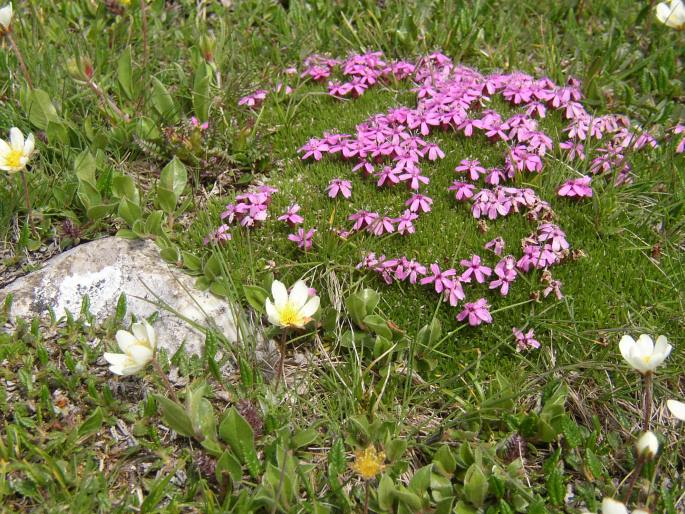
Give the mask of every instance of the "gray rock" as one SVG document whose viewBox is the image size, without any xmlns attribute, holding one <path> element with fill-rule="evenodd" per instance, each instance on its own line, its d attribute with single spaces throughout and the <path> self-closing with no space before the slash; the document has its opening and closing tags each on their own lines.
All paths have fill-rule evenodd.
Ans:
<svg viewBox="0 0 685 514">
<path fill-rule="evenodd" d="M 43 268 L 16 280 L 0 291 L 0 303 L 10 294 L 14 294 L 10 319 L 42 317 L 48 315 L 48 308 L 52 307 L 57 317 L 64 317 L 66 309 L 77 317 L 85 294 L 90 298 L 90 310 L 98 324 L 114 315 L 119 296 L 126 293 L 128 307 L 127 322 L 133 313 L 139 318 L 148 316 L 158 310 L 160 316 L 154 325 L 159 346 L 173 354 L 185 340 L 185 349 L 191 353 L 201 353 L 204 343 L 204 333 L 169 310 L 159 306 L 160 302 L 189 320 L 202 326 L 213 326 L 231 342 L 237 342 L 235 317 L 228 303 L 208 292 L 197 291 L 194 287 L 194 279 L 163 261 L 155 244 L 146 240 L 131 240 L 109 237 L 84 244 L 50 259 Z"/>
</svg>

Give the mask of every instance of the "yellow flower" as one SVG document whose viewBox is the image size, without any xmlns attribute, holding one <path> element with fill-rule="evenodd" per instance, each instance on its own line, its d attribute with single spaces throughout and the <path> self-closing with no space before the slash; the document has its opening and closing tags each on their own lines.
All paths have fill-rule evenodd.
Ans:
<svg viewBox="0 0 685 514">
<path fill-rule="evenodd" d="M 373 479 L 385 469 L 385 454 L 382 452 L 377 452 L 374 446 L 370 445 L 365 450 L 359 450 L 355 452 L 355 460 L 352 466 L 352 468 L 362 479 L 367 480 Z"/>
<path fill-rule="evenodd" d="M 20 129 L 13 127 L 10 131 L 10 139 L 9 143 L 0 138 L 0 170 L 7 171 L 11 173 L 23 170 L 31 156 L 34 150 L 35 143 L 33 134 L 29 134 L 26 140 Z"/>
<path fill-rule="evenodd" d="M 120 4 L 126 7 L 129 7 L 131 5 L 131 1 L 133 0 L 118 0 Z"/>
<path fill-rule="evenodd" d="M 297 328 L 301 328 L 309 322 L 318 309 L 320 301 L 319 297 L 315 295 L 309 297 L 309 290 L 303 281 L 296 281 L 289 295 L 284 284 L 278 280 L 274 280 L 272 284 L 272 290 L 273 302 L 268 297 L 265 302 L 265 307 L 269 322 L 277 326 L 287 328 L 292 327 Z"/>
</svg>

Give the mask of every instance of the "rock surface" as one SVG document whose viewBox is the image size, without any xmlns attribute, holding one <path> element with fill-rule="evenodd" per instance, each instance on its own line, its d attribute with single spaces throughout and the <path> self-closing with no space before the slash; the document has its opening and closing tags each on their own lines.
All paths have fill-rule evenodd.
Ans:
<svg viewBox="0 0 685 514">
<path fill-rule="evenodd" d="M 208 292 L 197 291 L 194 287 L 194 279 L 163 261 L 155 244 L 146 240 L 132 240 L 110 237 L 86 243 L 52 258 L 40 269 L 16 280 L 0 291 L 0 302 L 4 302 L 7 294 L 14 294 L 10 317 L 28 319 L 45 316 L 51 306 L 58 318 L 64 316 L 66 309 L 77 317 L 81 308 L 83 296 L 88 295 L 90 302 L 90 310 L 98 324 L 114 315 L 119 296 L 126 293 L 128 308 L 126 322 L 133 313 L 139 318 L 148 316 L 158 310 L 159 316 L 154 324 L 159 346 L 173 354 L 185 340 L 185 350 L 191 353 L 201 353 L 204 343 L 204 334 L 170 311 L 158 306 L 161 302 L 190 320 L 202 326 L 213 326 L 231 342 L 237 341 L 236 323 L 229 304 Z"/>
</svg>

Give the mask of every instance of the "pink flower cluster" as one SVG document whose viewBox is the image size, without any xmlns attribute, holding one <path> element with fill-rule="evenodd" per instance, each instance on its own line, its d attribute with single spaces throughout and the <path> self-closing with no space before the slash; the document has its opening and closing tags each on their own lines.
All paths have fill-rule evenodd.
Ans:
<svg viewBox="0 0 685 514">
<path fill-rule="evenodd" d="M 493 268 L 487 266 L 479 255 L 473 255 L 468 259 L 461 259 L 460 264 L 463 269 L 460 273 L 451 267 L 442 271 L 437 263 L 426 266 L 415 260 L 406 257 L 388 258 L 384 255 L 378 256 L 374 253 L 368 253 L 356 267 L 361 270 L 365 269 L 378 273 L 388 285 L 396 281 L 407 281 L 411 284 L 431 285 L 435 292 L 454 308 L 466 299 L 464 285 L 487 284 L 490 290 L 497 290 L 501 296 L 507 296 L 511 285 L 518 277 L 519 272 L 529 272 L 535 269 L 543 269 L 543 280 L 547 284 L 543 293 L 545 297 L 553 292 L 558 299 L 562 299 L 561 283 L 552 279 L 548 268 L 561 262 L 567 255 L 570 246 L 563 231 L 557 226 L 551 223 L 541 223 L 536 233 L 523 240 L 523 254 L 518 260 L 510 254 L 500 259 Z M 473 302 L 466 302 L 457 317 L 459 321 L 468 320 L 469 325 L 478 325 L 492 322 L 487 301 L 481 298 Z M 487 244 L 499 257 L 506 243 L 500 238 L 496 238 Z"/>
<path fill-rule="evenodd" d="M 266 220 L 268 216 L 268 207 L 270 204 L 273 193 L 277 192 L 277 189 L 269 186 L 264 185 L 257 187 L 254 191 L 237 195 L 234 203 L 228 203 L 221 215 L 222 223 L 217 230 L 211 233 L 205 238 L 204 243 L 207 244 L 214 242 L 218 243 L 231 240 L 230 226 L 234 224 L 238 224 L 244 227 L 253 227 Z"/>
</svg>

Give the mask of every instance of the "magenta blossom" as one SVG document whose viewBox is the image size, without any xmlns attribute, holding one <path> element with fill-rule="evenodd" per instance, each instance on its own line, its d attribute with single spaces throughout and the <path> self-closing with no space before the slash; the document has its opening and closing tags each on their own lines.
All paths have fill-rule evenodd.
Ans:
<svg viewBox="0 0 685 514">
<path fill-rule="evenodd" d="M 564 296 L 561 290 L 562 282 L 558 280 L 550 279 L 547 286 L 543 291 L 543 296 L 546 297 L 553 293 L 559 301 L 564 297 Z"/>
<path fill-rule="evenodd" d="M 416 229 L 413 223 L 418 217 L 418 214 L 414 213 L 407 209 L 403 213 L 400 217 L 393 220 L 398 223 L 397 228 L 398 233 L 402 235 L 414 233 Z"/>
<path fill-rule="evenodd" d="M 476 159 L 472 160 L 465 159 L 460 162 L 460 165 L 455 168 L 455 171 L 460 172 L 466 172 L 468 176 L 471 180 L 477 180 L 481 175 L 485 175 L 488 171 L 480 165 L 480 161 Z"/>
<path fill-rule="evenodd" d="M 497 256 L 501 256 L 505 247 L 505 241 L 500 237 L 496 237 L 490 241 L 485 244 L 484 248 L 487 250 L 493 251 Z"/>
<path fill-rule="evenodd" d="M 470 303 L 466 303 L 462 312 L 457 315 L 457 320 L 462 321 L 468 318 L 468 322 L 470 326 L 477 326 L 483 323 L 492 323 L 492 317 L 489 311 L 490 307 L 485 298 L 479 298 L 476 302 Z"/>
<path fill-rule="evenodd" d="M 402 257 L 395 270 L 395 275 L 398 280 L 404 280 L 409 279 L 410 284 L 416 284 L 420 276 L 426 275 L 426 267 L 414 260 L 409 260 L 405 257 Z"/>
<path fill-rule="evenodd" d="M 395 231 L 394 223 L 394 219 L 387 216 L 381 217 L 379 216 L 371 222 L 367 228 L 369 232 L 376 236 L 380 236 L 386 233 L 391 233 Z"/>
<path fill-rule="evenodd" d="M 460 277 L 456 276 L 455 275 L 454 279 L 450 280 L 444 284 L 445 286 L 444 292 L 445 300 L 453 307 L 457 306 L 460 301 L 465 299 L 465 295 Z"/>
<path fill-rule="evenodd" d="M 217 230 L 209 234 L 203 241 L 206 246 L 212 242 L 221 243 L 232 239 L 229 225 L 223 224 L 217 228 Z"/>
<path fill-rule="evenodd" d="M 201 131 L 208 129 L 209 125 L 209 124 L 208 120 L 202 123 L 194 116 L 192 116 L 190 120 L 191 125 L 195 128 L 200 130 Z"/>
<path fill-rule="evenodd" d="M 292 226 L 297 225 L 303 223 L 304 219 L 299 213 L 301 207 L 296 203 L 289 206 L 284 214 L 276 218 L 280 221 L 283 221 L 287 223 Z"/>
<path fill-rule="evenodd" d="M 331 180 L 326 190 L 330 198 L 336 198 L 340 193 L 344 198 L 348 199 L 352 196 L 352 186 L 350 181 L 337 178 Z"/>
<path fill-rule="evenodd" d="M 306 252 L 312 248 L 313 238 L 314 234 L 317 232 L 316 229 L 311 229 L 305 232 L 304 228 L 299 228 L 296 233 L 290 234 L 288 235 L 288 239 L 296 243 L 298 247 L 302 249 Z"/>
<path fill-rule="evenodd" d="M 375 220 L 379 217 L 378 213 L 375 213 L 364 210 L 360 210 L 348 217 L 348 221 L 353 221 L 354 223 L 352 230 L 361 230 L 367 227 Z"/>
<path fill-rule="evenodd" d="M 576 179 L 570 179 L 563 184 L 558 191 L 558 195 L 564 197 L 576 197 L 580 198 L 585 197 L 593 197 L 593 191 L 590 185 L 592 179 L 588 176 L 583 176 Z"/>
<path fill-rule="evenodd" d="M 534 330 L 530 329 L 526 334 L 521 330 L 515 327 L 512 327 L 512 331 L 514 335 L 516 341 L 517 347 L 517 351 L 519 352 L 532 349 L 536 349 L 540 348 L 540 344 L 534 337 Z"/>
<path fill-rule="evenodd" d="M 441 271 L 438 264 L 431 264 L 430 268 L 432 275 L 427 276 L 420 281 L 421 285 L 434 284 L 435 291 L 439 294 L 452 285 L 453 279 L 449 278 L 456 275 L 456 270 L 452 269 Z"/>
<path fill-rule="evenodd" d="M 477 255 L 473 255 L 470 260 L 466 259 L 460 261 L 461 266 L 466 267 L 466 270 L 462 273 L 460 277 L 463 282 L 470 283 L 472 275 L 478 283 L 483 283 L 487 277 L 492 274 L 492 269 L 481 264 L 481 258 Z"/>
<path fill-rule="evenodd" d="M 405 202 L 405 206 L 407 206 L 411 212 L 417 212 L 421 211 L 427 213 L 431 211 L 431 206 L 433 202 L 431 198 L 424 195 L 418 194 L 414 194 Z"/>
<path fill-rule="evenodd" d="M 456 181 L 454 181 L 452 185 L 448 187 L 448 191 L 455 191 L 455 199 L 458 201 L 464 201 L 469 199 L 473 197 L 474 195 L 475 186 L 473 184 Z"/>
</svg>

